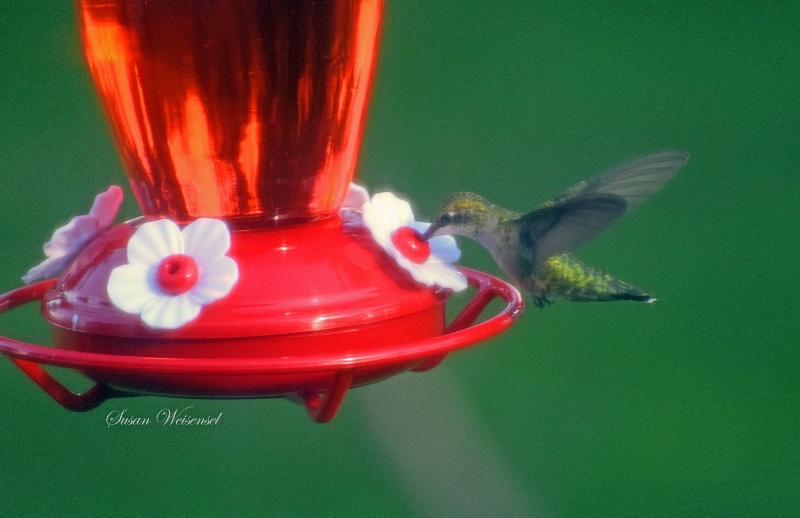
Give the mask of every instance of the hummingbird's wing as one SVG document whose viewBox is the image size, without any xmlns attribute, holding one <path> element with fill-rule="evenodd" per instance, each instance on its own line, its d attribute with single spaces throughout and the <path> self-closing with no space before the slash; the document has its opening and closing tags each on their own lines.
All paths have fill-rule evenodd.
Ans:
<svg viewBox="0 0 800 518">
<path fill-rule="evenodd" d="M 534 249 L 536 264 L 542 264 L 547 258 L 573 249 L 590 240 L 605 229 L 632 207 L 637 205 L 656 192 L 687 162 L 689 155 L 682 151 L 672 150 L 647 154 L 619 165 L 599 175 L 574 185 L 553 200 L 518 219 L 517 224 L 521 225 L 521 234 L 528 245 Z"/>
<path fill-rule="evenodd" d="M 581 182 L 567 189 L 553 200 L 542 205 L 542 207 L 557 205 L 571 199 L 587 195 L 602 193 L 612 194 L 623 198 L 629 208 L 639 204 L 659 190 L 687 163 L 689 156 L 687 152 L 679 150 L 667 150 L 647 154 L 631 159 L 587 180 Z"/>
<path fill-rule="evenodd" d="M 626 204 L 623 198 L 608 194 L 592 194 L 566 200 L 556 205 L 543 207 L 525 215 L 515 222 L 521 226 L 521 242 L 534 252 L 534 264 L 539 265 L 552 256 L 569 251 L 588 241 L 608 227 L 626 211 Z"/>
</svg>

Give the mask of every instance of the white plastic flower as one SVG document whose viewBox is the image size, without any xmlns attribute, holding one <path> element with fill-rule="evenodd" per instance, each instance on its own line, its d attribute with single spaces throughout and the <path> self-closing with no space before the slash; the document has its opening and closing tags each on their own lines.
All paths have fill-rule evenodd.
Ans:
<svg viewBox="0 0 800 518">
<path fill-rule="evenodd" d="M 467 278 L 450 264 L 460 259 L 460 251 L 453 236 L 438 236 L 425 241 L 420 239 L 421 235 L 431 224 L 416 222 L 409 204 L 388 191 L 374 195 L 363 207 L 363 221 L 377 243 L 405 269 L 417 281 L 428 286 L 436 285 L 456 291 L 463 291 L 467 286 Z"/>
<path fill-rule="evenodd" d="M 360 210 L 370 199 L 367 189 L 355 183 L 350 183 L 342 208 L 343 209 L 351 209 Z"/>
<path fill-rule="evenodd" d="M 128 264 L 116 267 L 110 274 L 107 291 L 113 304 L 126 313 L 139 314 L 146 324 L 155 329 L 176 329 L 197 317 L 202 307 L 227 295 L 238 280 L 239 272 L 236 262 L 226 255 L 230 247 L 231 237 L 228 228 L 222 221 L 200 217 L 182 230 L 172 221 L 165 219 L 148 222 L 141 225 L 129 240 L 127 247 Z"/>
<path fill-rule="evenodd" d="M 119 186 L 113 185 L 104 192 L 97 195 L 88 215 L 77 216 L 65 225 L 55 230 L 53 236 L 43 247 L 46 259 L 38 265 L 30 269 L 22 279 L 26 284 L 39 279 L 54 277 L 61 273 L 66 267 L 90 242 L 111 225 L 117 214 L 123 198 L 123 191 Z"/>
</svg>

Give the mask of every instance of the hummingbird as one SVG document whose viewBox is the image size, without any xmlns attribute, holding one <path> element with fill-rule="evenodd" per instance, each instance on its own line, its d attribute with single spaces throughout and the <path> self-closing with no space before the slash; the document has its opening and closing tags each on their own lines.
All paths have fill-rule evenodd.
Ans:
<svg viewBox="0 0 800 518">
<path fill-rule="evenodd" d="M 571 251 L 593 238 L 625 214 L 662 188 L 689 159 L 689 154 L 678 149 L 648 153 L 632 159 L 571 187 L 527 214 L 518 213 L 491 203 L 479 195 L 468 192 L 457 192 L 447 199 L 421 239 L 427 239 L 439 235 L 461 235 L 476 241 L 487 249 L 497 263 L 519 286 L 530 294 L 535 305 L 541 307 L 551 304 L 558 297 L 573 301 L 604 301 L 627 300 L 650 302 L 655 300 L 651 294 L 580 261 Z"/>
</svg>

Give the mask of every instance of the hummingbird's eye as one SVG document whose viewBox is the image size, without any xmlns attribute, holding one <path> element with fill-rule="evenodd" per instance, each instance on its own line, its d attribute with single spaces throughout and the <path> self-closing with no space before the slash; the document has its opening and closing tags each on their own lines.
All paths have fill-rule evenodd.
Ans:
<svg viewBox="0 0 800 518">
<path fill-rule="evenodd" d="M 445 226 L 451 224 L 453 219 L 453 214 L 451 213 L 444 213 L 439 217 L 439 221 L 442 226 Z"/>
</svg>

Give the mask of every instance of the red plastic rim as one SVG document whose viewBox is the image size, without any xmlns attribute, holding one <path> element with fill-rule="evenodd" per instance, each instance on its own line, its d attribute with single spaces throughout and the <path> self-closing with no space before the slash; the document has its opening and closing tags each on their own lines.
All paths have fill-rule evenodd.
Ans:
<svg viewBox="0 0 800 518">
<path fill-rule="evenodd" d="M 478 290 L 476 296 L 449 326 L 442 336 L 406 344 L 383 346 L 377 344 L 368 350 L 344 357 L 322 353 L 300 357 L 272 357 L 224 359 L 192 358 L 163 358 L 105 354 L 59 349 L 26 343 L 0 336 L 0 353 L 10 357 L 48 365 L 78 369 L 105 369 L 119 372 L 144 373 L 165 373 L 230 375 L 234 374 L 311 372 L 368 367 L 380 363 L 405 361 L 448 353 L 487 339 L 507 329 L 519 315 L 524 307 L 521 295 L 513 286 L 485 273 L 465 268 L 459 268 L 468 278 L 470 285 Z M 49 280 L 34 284 L 6 293 L 0 297 L 0 313 L 29 302 L 39 300 L 55 281 Z M 475 325 L 471 325 L 490 301 L 497 296 L 508 303 L 499 313 Z"/>
<path fill-rule="evenodd" d="M 524 305 L 521 295 L 513 286 L 490 275 L 470 269 L 460 268 L 477 292 L 440 336 L 406 343 L 385 345 L 376 344 L 345 355 L 320 352 L 290 356 L 284 354 L 269 356 L 269 348 L 265 348 L 263 356 L 243 358 L 161 357 L 109 354 L 55 348 L 25 343 L 0 336 L 0 353 L 5 355 L 50 396 L 65 408 L 76 411 L 90 410 L 109 398 L 124 395 L 138 395 L 137 391 L 119 390 L 100 382 L 82 394 L 74 394 L 46 372 L 41 365 L 70 368 L 85 372 L 99 372 L 114 375 L 141 377 L 153 376 L 154 380 L 172 377 L 201 376 L 232 376 L 243 379 L 254 376 L 260 377 L 264 392 L 261 397 L 283 396 L 302 402 L 315 422 L 327 422 L 333 418 L 346 392 L 353 386 L 384 379 L 373 373 L 389 367 L 398 373 L 403 370 L 423 371 L 435 367 L 451 352 L 490 338 L 507 329 L 522 312 Z M 0 295 L 0 313 L 40 299 L 55 281 L 50 279 Z M 320 373 L 328 380 L 323 388 L 310 386 L 288 393 L 269 392 L 273 380 L 287 375 L 311 376 Z M 500 311 L 483 321 L 475 323 L 491 301 L 497 297 L 507 302 Z M 227 397 L 223 393 L 209 397 Z M 361 380 L 357 385 L 354 380 L 357 376 Z"/>
</svg>

